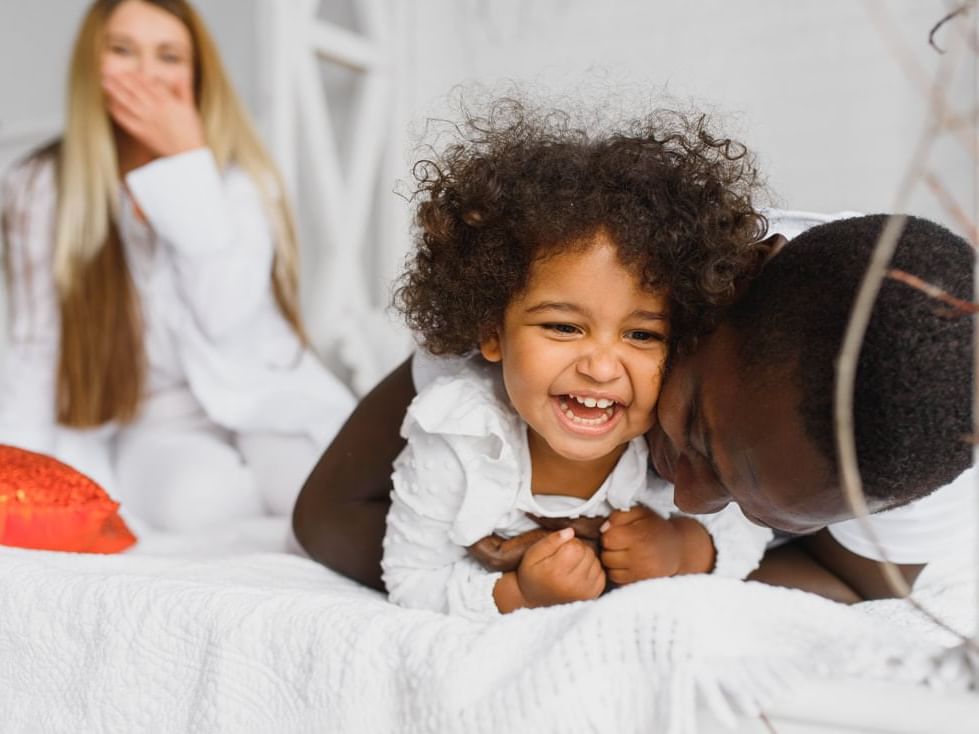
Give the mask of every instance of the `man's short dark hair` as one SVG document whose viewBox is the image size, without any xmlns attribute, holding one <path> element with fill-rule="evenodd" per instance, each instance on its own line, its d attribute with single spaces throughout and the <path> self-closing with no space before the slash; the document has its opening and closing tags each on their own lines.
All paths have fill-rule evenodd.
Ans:
<svg viewBox="0 0 979 734">
<path fill-rule="evenodd" d="M 902 282 L 886 278 L 873 309 L 858 362 L 854 399 L 854 422 L 858 460 L 866 494 L 896 506 L 926 495 L 951 481 L 971 464 L 973 361 L 973 316 L 962 313 Z M 758 379 L 791 379 L 801 392 L 800 412 L 807 435 L 838 471 L 833 418 L 836 363 L 855 297 L 888 216 L 872 215 L 830 222 L 807 230 L 770 261 L 731 314 L 731 322 L 742 336 L 741 361 L 758 369 Z M 890 267 L 908 272 L 960 299 L 971 301 L 974 251 L 965 240 L 931 221 L 908 216 Z"/>
</svg>

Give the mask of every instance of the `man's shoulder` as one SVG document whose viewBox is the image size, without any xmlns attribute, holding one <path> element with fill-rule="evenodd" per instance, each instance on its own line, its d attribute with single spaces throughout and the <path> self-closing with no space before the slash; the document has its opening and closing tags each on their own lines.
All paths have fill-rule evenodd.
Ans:
<svg viewBox="0 0 979 734">
<path fill-rule="evenodd" d="M 934 559 L 961 552 L 962 547 L 969 547 L 979 530 L 979 523 L 975 515 L 975 491 L 977 480 L 977 467 L 970 467 L 951 483 L 912 503 L 872 515 L 868 519 L 881 548 L 891 561 L 908 564 L 927 563 Z M 877 546 L 856 518 L 828 526 L 829 532 L 837 542 L 854 553 L 877 560 L 881 560 Z"/>
</svg>

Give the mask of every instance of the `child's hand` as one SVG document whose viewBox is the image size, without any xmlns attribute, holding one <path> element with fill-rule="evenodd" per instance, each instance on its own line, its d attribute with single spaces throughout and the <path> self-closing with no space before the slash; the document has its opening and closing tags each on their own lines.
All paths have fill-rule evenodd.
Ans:
<svg viewBox="0 0 979 734">
<path fill-rule="evenodd" d="M 516 571 L 528 550 L 538 541 L 550 534 L 547 530 L 538 528 L 523 533 L 512 538 L 504 538 L 495 534 L 488 535 L 468 547 L 469 554 L 485 569 L 492 572 L 505 572 Z"/>
<path fill-rule="evenodd" d="M 603 527 L 601 560 L 610 580 L 616 584 L 621 585 L 641 580 L 674 575 L 679 572 L 682 553 L 682 538 L 670 521 L 661 517 L 645 506 L 637 505 L 629 510 L 613 512 Z"/>
<path fill-rule="evenodd" d="M 596 554 L 588 545 L 574 537 L 574 531 L 569 527 L 558 532 L 550 534 L 533 545 L 526 553 L 517 571 L 517 583 L 526 607 L 536 607 L 597 598 L 605 589 L 606 575 Z"/>
<path fill-rule="evenodd" d="M 124 130 L 158 156 L 171 156 L 201 147 L 205 144 L 202 121 L 194 102 L 192 89 L 187 88 L 171 89 L 162 82 L 137 72 L 128 72 L 104 76 L 102 83 L 106 96 L 108 112 L 114 121 Z"/>
<path fill-rule="evenodd" d="M 535 543 L 554 531 L 569 527 L 574 530 L 575 537 L 587 543 L 597 555 L 599 550 L 600 528 L 607 518 L 603 516 L 596 517 L 562 518 L 549 518 L 527 513 L 528 517 L 542 527 L 527 531 L 511 538 L 504 538 L 495 534 L 488 535 L 468 547 L 469 554 L 485 569 L 492 572 L 502 572 L 515 571 L 519 566 L 527 550 Z"/>
</svg>

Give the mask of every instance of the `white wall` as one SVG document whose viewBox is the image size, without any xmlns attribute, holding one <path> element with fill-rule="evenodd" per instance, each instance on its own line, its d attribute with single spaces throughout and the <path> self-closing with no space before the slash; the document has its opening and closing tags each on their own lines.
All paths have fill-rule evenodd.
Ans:
<svg viewBox="0 0 979 734">
<path fill-rule="evenodd" d="M 408 78 L 414 113 L 443 110 L 445 93 L 452 85 L 472 80 L 495 85 L 510 79 L 548 89 L 584 90 L 584 97 L 601 97 L 611 86 L 615 94 L 656 100 L 660 91 L 718 114 L 724 128 L 747 142 L 758 154 L 778 202 L 789 207 L 825 211 L 841 210 L 888 211 L 923 123 L 926 101 L 890 55 L 868 7 L 882 5 L 912 50 L 912 59 L 931 75 L 940 56 L 926 44 L 929 31 L 947 11 L 943 0 L 889 0 L 883 3 L 862 3 L 851 0 L 693 0 L 617 0 L 601 3 L 590 0 L 431 0 L 410 3 Z M 962 146 L 943 139 L 937 147 L 932 167 L 941 172 L 965 208 L 975 202 L 974 165 Z M 975 70 L 970 59 L 959 65 L 952 92 L 963 111 L 976 104 Z M 911 211 L 955 225 L 930 193 L 920 189 L 911 201 Z"/>
<path fill-rule="evenodd" d="M 407 57 L 396 60 L 402 80 L 404 129 L 417 129 L 425 114 L 445 114 L 445 94 L 455 85 L 476 81 L 494 86 L 508 79 L 550 90 L 571 90 L 587 101 L 613 92 L 627 97 L 660 101 L 664 91 L 679 101 L 717 112 L 723 129 L 743 138 L 758 154 L 778 202 L 798 209 L 875 211 L 889 209 L 924 117 L 925 100 L 890 54 L 868 9 L 876 4 L 840 0 L 814 0 L 787 3 L 782 0 L 609 0 L 390 0 L 402 4 Z M 56 128 L 61 116 L 64 71 L 75 27 L 87 3 L 80 0 L 6 1 L 0 4 L 0 116 L 0 166 Z M 262 69 L 260 29 L 254 26 L 256 0 L 196 0 L 214 33 L 241 94 L 264 128 L 267 117 L 259 77 Z M 882 5 L 913 52 L 911 57 L 930 75 L 940 57 L 926 43 L 929 28 L 946 12 L 944 0 L 889 0 Z M 976 197 L 972 165 L 963 146 L 942 139 L 932 159 L 962 206 L 970 210 Z M 955 225 L 930 192 L 920 190 L 912 199 L 912 211 Z M 964 108 L 977 99 L 974 73 L 961 64 L 952 91 Z M 321 16 L 350 20 L 352 0 L 324 0 Z M 411 151 L 406 147 L 406 175 Z"/>
<path fill-rule="evenodd" d="M 676 102 L 713 112 L 723 131 L 744 140 L 758 155 L 777 205 L 814 210 L 889 211 L 924 118 L 925 99 L 890 53 L 868 8 L 882 6 L 911 50 L 909 58 L 930 76 L 940 58 L 926 43 L 929 29 L 946 12 L 944 0 L 889 0 L 877 4 L 845 0 L 606 0 L 384 0 L 398 24 L 398 43 L 391 53 L 397 79 L 393 130 L 403 132 L 401 178 L 408 179 L 417 134 L 426 115 L 447 115 L 447 93 L 457 85 L 477 82 L 493 88 L 514 80 L 532 91 L 563 92 L 587 105 L 617 97 L 635 108 Z M 63 78 L 74 30 L 88 0 L 0 1 L 0 161 L 0 167 L 57 130 L 62 110 Z M 262 130 L 269 131 L 268 44 L 256 22 L 258 6 L 294 0 L 196 0 L 216 37 L 233 79 Z M 937 142 L 929 166 L 940 174 L 960 206 L 970 213 L 976 200 L 975 167 L 962 145 L 946 138 Z M 381 305 L 408 239 L 405 216 L 393 217 L 389 210 L 371 230 L 389 261 L 377 263 L 372 300 Z M 330 113 L 342 137 L 350 131 L 342 120 L 356 80 L 348 74 L 324 72 L 332 107 Z M 953 81 L 951 96 L 962 109 L 977 106 L 975 68 L 962 62 Z M 909 210 L 965 231 L 924 187 L 911 198 Z M 319 15 L 357 29 L 356 0 L 323 0 Z M 297 192 L 299 218 L 322 203 L 301 186 Z M 312 235 L 304 244 L 304 261 L 315 264 L 319 239 Z M 396 183 L 393 176 L 379 184 L 380 196 L 387 196 Z M 308 270 L 304 286 L 307 295 L 316 289 Z"/>
<path fill-rule="evenodd" d="M 0 97 L 0 168 L 4 168 L 16 157 L 57 132 L 61 124 L 67 66 L 77 27 L 89 3 L 85 0 L 1 0 L 0 5 Z M 258 88 L 254 81 L 256 74 L 255 37 L 258 32 L 253 23 L 253 7 L 256 0 L 197 0 L 194 5 L 199 9 L 218 41 L 227 67 L 245 101 L 253 110 L 259 107 Z"/>
</svg>

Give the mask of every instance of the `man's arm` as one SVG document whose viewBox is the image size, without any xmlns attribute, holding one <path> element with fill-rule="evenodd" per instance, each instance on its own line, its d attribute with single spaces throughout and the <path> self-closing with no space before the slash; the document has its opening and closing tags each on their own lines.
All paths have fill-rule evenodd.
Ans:
<svg viewBox="0 0 979 734">
<path fill-rule="evenodd" d="M 293 513 L 293 526 L 296 538 L 311 558 L 359 582 L 377 589 L 383 589 L 380 566 L 386 517 L 390 504 L 392 464 L 405 445 L 399 431 L 407 409 L 415 395 L 410 359 L 405 361 L 372 390 L 360 403 L 321 458 L 302 488 Z"/>
<path fill-rule="evenodd" d="M 840 602 L 851 603 L 867 600 L 893 597 L 893 593 L 886 583 L 877 562 L 849 551 L 841 545 L 825 529 L 810 536 L 799 538 L 767 552 L 760 566 L 747 578 L 773 585 L 806 590 Z M 925 564 L 897 566 L 909 584 L 913 584 Z"/>
</svg>

